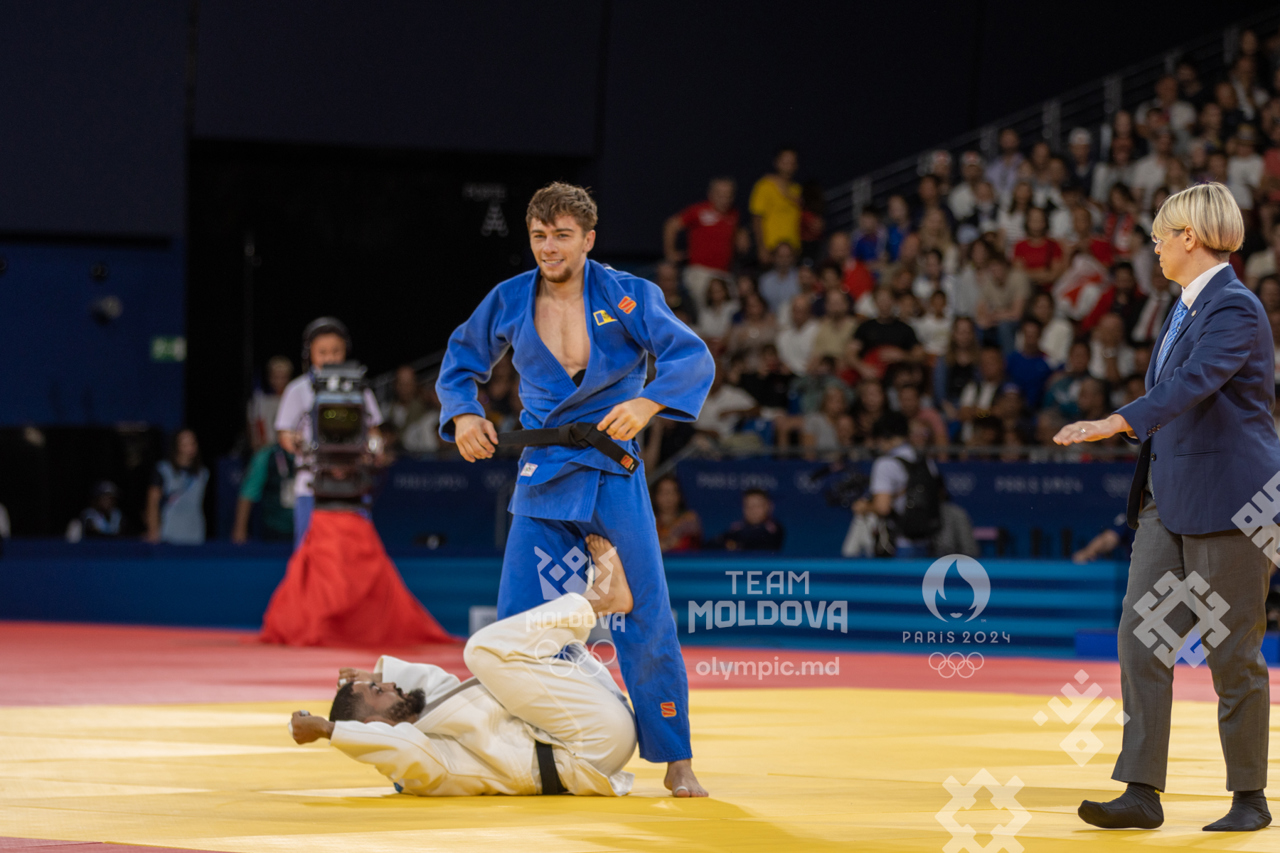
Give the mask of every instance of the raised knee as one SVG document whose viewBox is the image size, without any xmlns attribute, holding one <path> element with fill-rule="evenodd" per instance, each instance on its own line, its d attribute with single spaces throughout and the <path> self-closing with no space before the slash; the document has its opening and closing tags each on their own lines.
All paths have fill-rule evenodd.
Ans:
<svg viewBox="0 0 1280 853">
<path fill-rule="evenodd" d="M 464 648 L 463 659 L 467 669 L 475 675 L 479 675 L 481 670 L 486 669 L 489 663 L 496 659 L 495 654 L 484 643 L 485 630 L 483 629 L 469 638 Z"/>
</svg>

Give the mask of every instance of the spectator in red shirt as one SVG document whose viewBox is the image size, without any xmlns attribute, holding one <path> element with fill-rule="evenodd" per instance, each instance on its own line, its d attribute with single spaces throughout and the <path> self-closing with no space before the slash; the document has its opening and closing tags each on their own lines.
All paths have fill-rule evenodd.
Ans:
<svg viewBox="0 0 1280 853">
<path fill-rule="evenodd" d="M 854 303 L 864 295 L 874 289 L 875 280 L 868 265 L 859 261 L 851 255 L 851 240 L 848 232 L 838 231 L 829 237 L 827 256 L 827 262 L 839 265 L 842 271 L 842 287 Z"/>
<path fill-rule="evenodd" d="M 1064 253 L 1057 241 L 1047 237 L 1048 225 L 1048 218 L 1045 210 L 1040 207 L 1032 207 L 1027 212 L 1025 225 L 1027 236 L 1015 244 L 1013 255 L 1014 265 L 1025 272 L 1032 283 L 1044 287 L 1051 286 L 1065 267 Z"/>
<path fill-rule="evenodd" d="M 1117 183 L 1111 187 L 1108 197 L 1108 212 L 1104 221 L 1104 230 L 1103 235 L 1109 242 L 1115 257 L 1120 260 L 1128 260 L 1135 249 L 1140 248 L 1141 235 L 1137 233 L 1136 205 L 1132 194 L 1127 185 L 1122 183 Z"/>
<path fill-rule="evenodd" d="M 664 248 L 667 261 L 675 263 L 685 260 L 684 282 L 699 309 L 705 307 L 707 285 L 713 277 L 726 277 L 733 264 L 734 254 L 734 240 L 739 220 L 738 211 L 733 207 L 736 187 L 732 178 L 720 177 L 710 181 L 707 200 L 691 205 L 667 220 L 664 229 Z M 680 252 L 677 247 L 677 238 L 681 231 L 686 232 L 686 252 Z"/>
<path fill-rule="evenodd" d="M 1091 213 L 1085 206 L 1079 206 L 1072 211 L 1074 238 L 1068 242 L 1068 260 L 1077 251 L 1088 252 L 1106 268 L 1110 268 L 1114 261 L 1114 253 L 1110 243 L 1095 232 Z"/>
</svg>

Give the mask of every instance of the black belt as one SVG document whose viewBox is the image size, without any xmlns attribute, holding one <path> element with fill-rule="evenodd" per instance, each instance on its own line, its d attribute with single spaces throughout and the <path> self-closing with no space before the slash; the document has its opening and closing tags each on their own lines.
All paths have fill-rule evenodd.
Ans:
<svg viewBox="0 0 1280 853">
<path fill-rule="evenodd" d="M 579 422 L 554 428 L 530 429 L 501 433 L 498 437 L 499 447 L 548 446 L 564 446 L 580 448 L 595 447 L 625 470 L 628 475 L 633 474 L 638 467 L 638 461 L 605 433 L 598 430 L 594 424 Z"/>
<path fill-rule="evenodd" d="M 541 794 L 546 795 L 557 795 L 569 793 L 562 783 L 555 765 L 552 745 L 546 743 L 535 741 L 535 751 L 541 782 Z"/>
</svg>

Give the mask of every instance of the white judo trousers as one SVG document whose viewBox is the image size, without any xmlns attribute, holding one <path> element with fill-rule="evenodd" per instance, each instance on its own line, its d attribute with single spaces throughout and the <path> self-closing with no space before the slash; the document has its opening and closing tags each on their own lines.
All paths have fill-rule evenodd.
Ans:
<svg viewBox="0 0 1280 853">
<path fill-rule="evenodd" d="M 331 743 L 356 760 L 372 765 L 409 794 L 444 796 L 491 794 L 531 795 L 542 793 L 534 742 L 551 743 L 559 777 L 569 793 L 619 796 L 630 792 L 634 776 L 622 770 L 636 749 L 636 728 L 631 708 L 608 672 L 582 646 L 597 618 L 588 601 L 579 594 L 573 593 L 490 625 L 470 637 L 463 658 L 475 678 L 463 682 L 436 666 L 409 663 L 384 655 L 374 674 L 408 692 L 422 687 L 428 708 L 416 723 L 336 722 Z"/>
</svg>

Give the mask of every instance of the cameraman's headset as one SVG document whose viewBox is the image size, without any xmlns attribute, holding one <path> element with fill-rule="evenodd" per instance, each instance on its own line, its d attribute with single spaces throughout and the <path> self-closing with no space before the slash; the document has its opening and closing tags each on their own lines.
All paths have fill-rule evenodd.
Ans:
<svg viewBox="0 0 1280 853">
<path fill-rule="evenodd" d="M 352 342 L 350 334 L 346 326 L 335 317 L 323 316 L 314 320 L 304 329 L 301 361 L 304 371 L 310 369 L 310 347 L 315 338 L 322 334 L 336 334 L 344 340 L 349 357 L 352 349 Z"/>
</svg>

